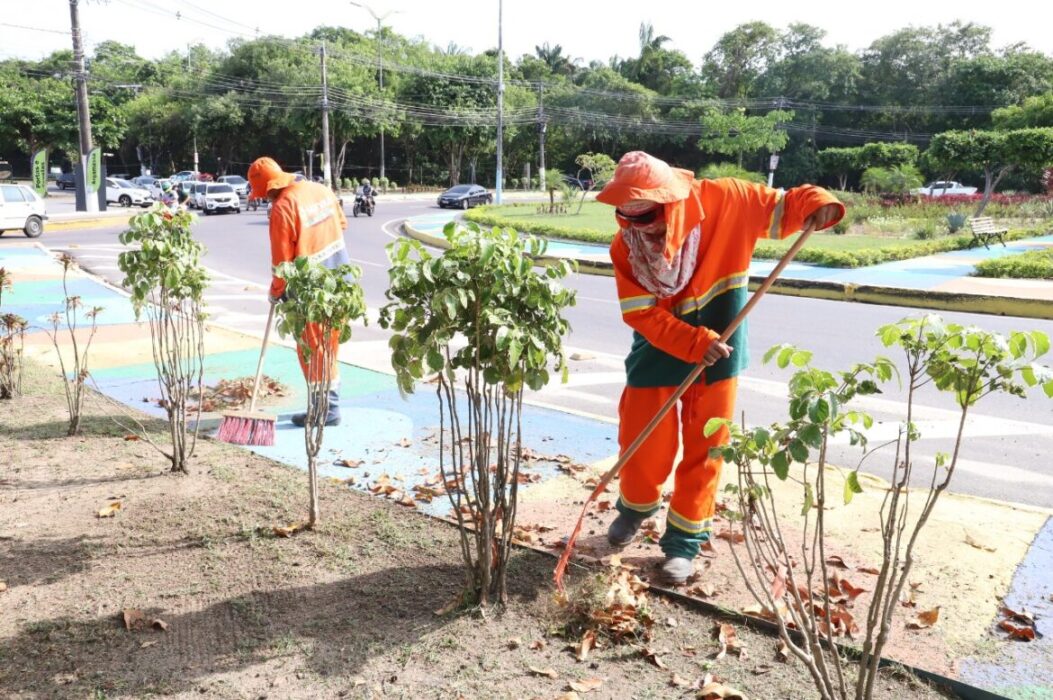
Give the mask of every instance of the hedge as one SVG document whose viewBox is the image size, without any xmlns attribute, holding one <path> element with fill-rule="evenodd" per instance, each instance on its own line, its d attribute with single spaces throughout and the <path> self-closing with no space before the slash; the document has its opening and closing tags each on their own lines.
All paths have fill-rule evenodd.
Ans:
<svg viewBox="0 0 1053 700">
<path fill-rule="evenodd" d="M 825 267 L 848 268 L 864 267 L 889 262 L 927 256 L 939 253 L 967 249 L 973 246 L 973 239 L 971 235 L 957 235 L 934 240 L 918 241 L 908 246 L 894 247 L 883 247 L 854 251 L 833 251 L 806 245 L 796 254 L 795 261 L 810 263 Z M 754 259 L 779 260 L 788 249 L 787 245 L 778 246 L 761 240 L 754 250 Z M 1013 229 L 1004 236 L 1009 241 L 1044 235 L 1045 231 L 1038 229 Z"/>
<path fill-rule="evenodd" d="M 874 248 L 855 251 L 825 250 L 819 247 L 807 245 L 797 253 L 795 260 L 825 267 L 848 268 L 864 267 L 887 262 L 916 258 L 943 252 L 968 249 L 973 245 L 972 235 L 955 235 L 932 240 L 920 240 L 908 245 L 895 247 L 878 245 Z M 613 237 L 613 233 L 587 229 L 574 229 L 543 222 L 514 222 L 488 212 L 485 206 L 465 212 L 464 219 L 486 226 L 510 227 L 523 232 L 548 237 L 604 244 L 609 244 Z M 788 243 L 776 244 L 761 240 L 756 246 L 753 257 L 757 259 L 780 259 L 789 247 Z M 1011 229 L 1005 236 L 1006 240 L 1017 240 L 1046 234 L 1047 230 L 1036 228 Z"/>
<path fill-rule="evenodd" d="M 981 277 L 1053 280 L 1053 248 L 1037 250 L 983 261 L 976 265 L 975 275 Z"/>
</svg>

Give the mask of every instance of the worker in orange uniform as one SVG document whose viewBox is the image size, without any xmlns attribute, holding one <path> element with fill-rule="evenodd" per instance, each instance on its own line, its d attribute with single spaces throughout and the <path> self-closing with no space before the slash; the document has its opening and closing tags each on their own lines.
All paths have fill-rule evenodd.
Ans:
<svg viewBox="0 0 1053 700">
<path fill-rule="evenodd" d="M 733 178 L 696 181 L 691 172 L 674 168 L 641 150 L 624 154 L 612 178 L 596 199 L 614 207 L 619 230 L 610 247 L 623 320 L 634 329 L 634 341 L 625 362 L 627 379 L 620 403 L 619 446 L 625 451 L 697 364 L 707 367 L 701 378 L 681 397 L 680 416 L 671 410 L 622 470 L 616 516 L 607 533 L 612 546 L 629 545 L 643 520 L 659 511 L 663 488 L 678 452 L 678 431 L 682 431 L 683 454 L 675 474 L 673 491 L 660 544 L 665 557 L 661 575 L 670 584 L 682 584 L 693 572 L 693 560 L 709 538 L 722 460 L 709 454 L 711 448 L 728 442 L 726 427 L 707 439 L 703 431 L 708 419 L 733 417 L 738 374 L 748 365 L 746 327 L 743 323 L 725 344 L 718 337 L 747 302 L 748 269 L 757 239 L 781 239 L 814 224 L 816 230 L 835 225 L 844 215 L 844 206 L 824 189 L 807 185 L 784 191 Z"/>
<path fill-rule="evenodd" d="M 252 198 L 268 198 L 271 203 L 269 222 L 272 266 L 304 256 L 331 269 L 350 263 L 343 237 L 348 221 L 339 202 L 331 190 L 323 185 L 303 180 L 297 181 L 295 174 L 285 173 L 271 157 L 261 157 L 252 163 L 248 172 Z M 309 324 L 305 332 L 306 343 L 313 353 L 322 348 L 322 342 L 328 342 L 332 365 L 329 370 L 332 380 L 325 426 L 334 426 L 340 423 L 339 398 L 339 372 L 336 360 L 339 341 L 335 330 L 326 341 L 315 324 Z M 317 364 L 310 369 L 298 343 L 298 354 L 302 370 L 308 385 L 322 380 L 322 368 Z M 285 281 L 274 276 L 269 291 L 270 302 L 275 303 L 281 299 L 285 290 Z M 292 423 L 302 427 L 306 419 L 306 413 L 293 414 Z"/>
</svg>

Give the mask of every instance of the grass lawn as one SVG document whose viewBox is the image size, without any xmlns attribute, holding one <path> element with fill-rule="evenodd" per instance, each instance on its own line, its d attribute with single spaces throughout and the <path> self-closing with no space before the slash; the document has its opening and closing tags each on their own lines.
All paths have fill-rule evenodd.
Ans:
<svg viewBox="0 0 1053 700">
<path fill-rule="evenodd" d="M 537 225 L 565 227 L 570 230 L 606 232 L 608 242 L 617 230 L 613 207 L 594 201 L 588 201 L 583 204 L 580 214 L 576 214 L 578 207 L 576 202 L 568 206 L 569 214 L 536 214 L 537 208 L 540 204 L 507 205 L 486 207 L 486 213 L 506 220 L 518 230 L 527 231 Z"/>
</svg>

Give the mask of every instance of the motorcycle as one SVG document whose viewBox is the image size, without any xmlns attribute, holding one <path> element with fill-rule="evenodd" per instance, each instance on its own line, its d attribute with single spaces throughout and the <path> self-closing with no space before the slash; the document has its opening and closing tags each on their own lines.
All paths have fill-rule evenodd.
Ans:
<svg viewBox="0 0 1053 700">
<path fill-rule="evenodd" d="M 360 191 L 356 193 L 352 211 L 353 216 L 357 217 L 360 213 L 364 213 L 372 218 L 375 208 L 375 198 L 371 195 L 366 195 Z"/>
</svg>

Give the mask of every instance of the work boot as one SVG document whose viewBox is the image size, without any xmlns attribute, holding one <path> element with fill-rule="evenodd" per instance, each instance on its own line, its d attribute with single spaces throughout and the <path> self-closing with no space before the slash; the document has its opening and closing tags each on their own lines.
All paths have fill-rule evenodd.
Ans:
<svg viewBox="0 0 1053 700">
<path fill-rule="evenodd" d="M 662 582 L 672 585 L 681 585 L 688 580 L 688 577 L 695 573 L 695 563 L 686 557 L 665 557 L 665 562 L 661 566 L 661 578 Z"/>
<path fill-rule="evenodd" d="M 685 557 L 673 556 L 667 556 L 661 568 L 661 577 L 664 583 L 671 585 L 681 585 L 685 583 L 687 579 L 694 571 L 693 561 Z"/>
<path fill-rule="evenodd" d="M 620 512 L 617 518 L 610 524 L 607 535 L 609 543 L 613 546 L 618 547 L 624 547 L 631 543 L 644 518 L 635 518 Z"/>
<path fill-rule="evenodd" d="M 330 390 L 328 393 L 329 400 L 328 405 L 328 409 L 324 426 L 329 427 L 339 425 L 341 418 L 339 406 L 339 393 L 335 390 Z M 306 420 L 306 411 L 292 415 L 291 422 L 298 427 L 304 427 Z"/>
</svg>

